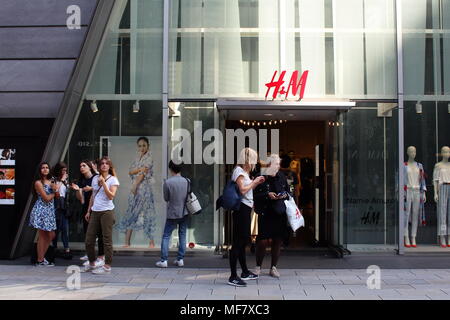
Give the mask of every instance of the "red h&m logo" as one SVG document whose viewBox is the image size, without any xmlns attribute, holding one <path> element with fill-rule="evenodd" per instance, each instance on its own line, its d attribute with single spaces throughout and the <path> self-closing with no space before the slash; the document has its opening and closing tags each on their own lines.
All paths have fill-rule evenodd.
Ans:
<svg viewBox="0 0 450 320">
<path fill-rule="evenodd" d="M 283 96 L 285 101 L 290 93 L 295 97 L 298 92 L 299 96 L 298 100 L 304 99 L 303 98 L 306 84 L 309 71 L 304 71 L 299 80 L 298 77 L 299 73 L 297 70 L 292 73 L 287 90 L 283 84 L 285 83 L 284 78 L 287 71 L 282 71 L 279 76 L 277 82 L 275 79 L 277 75 L 277 71 L 275 71 L 273 76 L 271 82 L 264 84 L 267 88 L 265 97 L 266 101 L 272 87 L 273 89 L 272 99 L 276 99 L 278 95 L 279 96 Z"/>
</svg>

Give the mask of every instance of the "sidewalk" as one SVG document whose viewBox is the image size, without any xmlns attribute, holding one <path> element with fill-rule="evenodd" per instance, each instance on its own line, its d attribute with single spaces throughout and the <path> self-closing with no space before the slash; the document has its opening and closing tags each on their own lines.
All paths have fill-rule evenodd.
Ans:
<svg viewBox="0 0 450 320">
<path fill-rule="evenodd" d="M 235 288 L 226 284 L 230 271 L 226 268 L 207 269 L 170 267 L 166 269 L 153 268 L 115 267 L 110 275 L 94 275 L 90 273 L 81 273 L 81 290 L 67 290 L 66 283 L 68 275 L 64 266 L 48 267 L 36 267 L 28 265 L 0 265 L 0 300 L 20 299 L 29 300 L 94 300 L 98 299 L 131 300 L 409 300 L 413 299 L 428 300 L 450 300 L 450 269 L 381 269 L 381 289 L 368 289 L 366 283 L 369 276 L 364 269 L 280 269 L 281 279 L 275 279 L 270 277 L 266 268 L 258 280 L 248 281 L 246 288 Z"/>
</svg>

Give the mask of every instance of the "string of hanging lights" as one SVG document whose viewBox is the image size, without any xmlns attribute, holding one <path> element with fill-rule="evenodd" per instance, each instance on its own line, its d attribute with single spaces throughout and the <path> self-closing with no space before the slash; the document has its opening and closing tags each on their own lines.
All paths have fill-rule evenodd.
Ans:
<svg viewBox="0 0 450 320">
<path fill-rule="evenodd" d="M 270 126 L 275 125 L 286 123 L 287 123 L 287 120 L 271 120 L 265 121 L 247 120 L 239 120 L 240 123 L 245 126 L 258 127 Z"/>
<path fill-rule="evenodd" d="M 329 121 L 328 124 L 329 127 L 337 127 L 342 126 L 345 124 L 342 122 Z"/>
</svg>

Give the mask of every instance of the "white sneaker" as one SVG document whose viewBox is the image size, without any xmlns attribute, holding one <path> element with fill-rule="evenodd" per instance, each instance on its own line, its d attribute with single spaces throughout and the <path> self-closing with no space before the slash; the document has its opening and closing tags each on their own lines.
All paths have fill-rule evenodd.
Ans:
<svg viewBox="0 0 450 320">
<path fill-rule="evenodd" d="M 272 266 L 272 267 L 269 274 L 271 274 L 269 275 L 276 278 L 280 278 L 280 274 L 275 266 Z"/>
<path fill-rule="evenodd" d="M 88 257 L 89 256 L 85 255 L 81 257 L 80 260 L 84 261 L 88 261 Z"/>
<path fill-rule="evenodd" d="M 259 276 L 261 272 L 261 267 L 260 266 L 256 266 L 254 272 L 253 271 L 254 274 Z"/>
<path fill-rule="evenodd" d="M 91 266 L 89 263 L 89 261 L 87 261 L 87 265 L 84 265 L 84 267 L 82 271 L 85 272 L 89 272 L 95 270 L 96 268 L 95 266 Z"/>
<path fill-rule="evenodd" d="M 185 266 L 184 265 L 184 263 L 183 259 L 179 260 L 174 260 L 173 264 L 176 266 L 181 267 Z"/>
<path fill-rule="evenodd" d="M 105 261 L 103 259 L 97 258 L 95 262 L 95 263 L 96 268 L 99 268 L 104 266 L 105 265 Z"/>
<path fill-rule="evenodd" d="M 166 268 L 168 267 L 167 260 L 165 261 L 158 261 L 156 264 L 156 266 L 162 268 Z"/>
<path fill-rule="evenodd" d="M 110 274 L 112 268 L 108 268 L 104 266 L 103 266 L 99 268 L 94 268 L 96 269 L 92 270 L 92 274 L 98 274 L 96 275 L 106 274 Z"/>
</svg>

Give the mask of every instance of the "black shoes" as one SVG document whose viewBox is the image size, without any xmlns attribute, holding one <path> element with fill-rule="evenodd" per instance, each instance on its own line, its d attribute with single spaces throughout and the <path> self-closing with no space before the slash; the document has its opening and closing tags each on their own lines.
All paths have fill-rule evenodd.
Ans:
<svg viewBox="0 0 450 320">
<path fill-rule="evenodd" d="M 258 279 L 259 276 L 255 274 L 250 271 L 246 272 L 248 273 L 242 273 L 241 275 L 241 279 L 244 280 L 254 280 Z"/>
<path fill-rule="evenodd" d="M 238 277 L 230 277 L 228 281 L 228 285 L 239 287 L 246 287 L 246 283 L 241 279 Z"/>
</svg>

